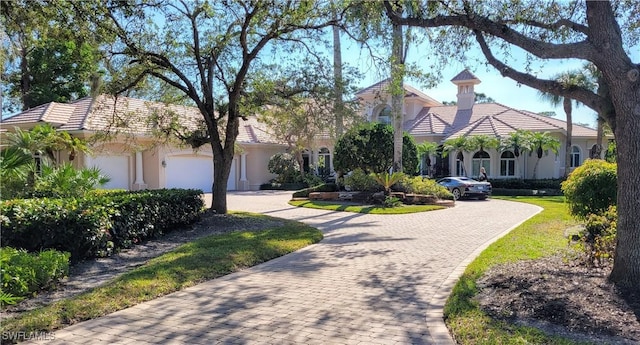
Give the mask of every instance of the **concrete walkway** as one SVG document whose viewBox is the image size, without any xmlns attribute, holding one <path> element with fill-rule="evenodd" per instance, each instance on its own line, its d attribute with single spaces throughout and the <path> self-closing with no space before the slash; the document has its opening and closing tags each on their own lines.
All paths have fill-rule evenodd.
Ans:
<svg viewBox="0 0 640 345">
<path fill-rule="evenodd" d="M 188 289 L 93 320 L 83 322 L 55 332 L 53 341 L 40 341 L 47 344 L 329 344 L 453 344 L 442 320 L 442 307 L 453 285 L 468 263 L 488 244 L 541 210 L 537 206 L 498 200 L 457 202 L 455 207 L 446 210 L 406 215 L 370 215 L 296 208 L 288 206 L 289 192 L 231 192 L 228 199 L 229 209 L 250 211 L 305 222 L 322 230 L 326 237 L 320 243 L 249 269 L 201 284 Z"/>
</svg>

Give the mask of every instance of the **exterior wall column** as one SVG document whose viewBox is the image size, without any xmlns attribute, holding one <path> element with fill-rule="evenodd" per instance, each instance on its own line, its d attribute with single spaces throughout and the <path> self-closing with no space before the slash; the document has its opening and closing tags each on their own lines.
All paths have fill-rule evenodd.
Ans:
<svg viewBox="0 0 640 345">
<path fill-rule="evenodd" d="M 241 174 L 240 181 L 239 190 L 249 190 L 249 182 L 247 179 L 247 169 L 246 167 L 247 163 L 246 156 L 247 158 L 247 153 L 242 153 L 241 155 L 240 166 Z"/>
<path fill-rule="evenodd" d="M 133 189 L 136 190 L 142 190 L 147 189 L 147 184 L 144 182 L 143 177 L 143 160 L 142 151 L 136 151 L 135 162 L 135 177 L 136 175 L 135 181 L 133 185 Z"/>
</svg>

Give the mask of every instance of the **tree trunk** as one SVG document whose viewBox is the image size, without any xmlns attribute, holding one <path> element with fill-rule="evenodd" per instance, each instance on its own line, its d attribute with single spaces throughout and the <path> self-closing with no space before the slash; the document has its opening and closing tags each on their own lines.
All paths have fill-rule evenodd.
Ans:
<svg viewBox="0 0 640 345">
<path fill-rule="evenodd" d="M 392 105 L 392 115 L 394 130 L 393 172 L 402 172 L 402 158 L 403 136 L 403 129 L 402 124 L 403 120 L 402 111 L 404 97 L 403 76 L 403 47 L 402 26 L 393 24 L 393 41 L 391 63 L 391 83 Z"/>
<path fill-rule="evenodd" d="M 344 120 L 343 119 L 344 106 L 343 101 L 343 90 L 342 67 L 341 45 L 340 38 L 340 30 L 338 26 L 333 26 L 333 41 L 334 87 L 335 98 L 334 107 L 336 137 L 340 137 L 343 133 Z M 337 14 L 334 9 L 333 15 L 335 20 L 337 18 Z"/>
<path fill-rule="evenodd" d="M 637 217 L 637 213 L 640 208 L 640 175 L 637 170 L 640 165 L 640 140 L 637 139 L 640 132 L 640 84 L 636 79 L 635 83 L 621 83 L 624 87 L 610 84 L 612 97 L 616 111 L 616 127 L 615 132 L 617 147 L 617 181 L 618 185 L 617 202 L 617 242 L 613 269 L 610 276 L 610 280 L 619 286 L 635 289 L 636 292 L 640 291 L 640 223 Z"/>
<path fill-rule="evenodd" d="M 224 148 L 219 140 L 219 136 L 215 135 L 210 135 L 213 152 L 214 171 L 213 198 L 211 209 L 220 214 L 227 214 L 227 183 L 230 173 L 235 151 L 235 142 L 238 135 L 239 117 L 237 112 L 236 102 L 231 100 L 229 103 L 229 109 L 227 127 L 225 131 L 226 135 L 224 139 Z"/>
<path fill-rule="evenodd" d="M 304 164 L 304 160 L 303 155 L 301 150 L 295 150 L 295 158 L 299 165 L 300 169 L 300 173 L 301 181 L 303 181 L 304 183 L 305 175 Z"/>
<path fill-rule="evenodd" d="M 593 159 L 602 159 L 602 155 L 601 154 L 603 146 L 604 130 L 604 121 L 602 117 L 598 116 L 597 121 L 597 130 L 596 149 L 592 153 L 590 158 Z"/>
<path fill-rule="evenodd" d="M 31 89 L 30 80 L 30 74 L 28 64 L 28 53 L 26 47 L 21 47 L 21 61 L 20 65 L 21 71 L 21 91 L 22 109 L 23 111 L 27 110 L 31 108 L 31 102 L 30 87 Z"/>
<path fill-rule="evenodd" d="M 572 101 L 569 97 L 563 97 L 563 105 L 566 116 L 566 136 L 565 159 L 565 168 L 564 177 L 568 176 L 569 171 L 571 169 L 572 149 Z"/>
</svg>

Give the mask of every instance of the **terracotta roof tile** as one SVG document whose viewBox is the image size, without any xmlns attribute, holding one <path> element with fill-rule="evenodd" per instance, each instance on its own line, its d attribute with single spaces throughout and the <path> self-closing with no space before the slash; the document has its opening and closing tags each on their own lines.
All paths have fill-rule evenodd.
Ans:
<svg viewBox="0 0 640 345">
<path fill-rule="evenodd" d="M 480 81 L 474 74 L 467 69 L 466 68 L 450 80 L 453 82 L 464 81 L 468 81 L 473 80 Z"/>
<path fill-rule="evenodd" d="M 415 97 L 423 99 L 434 106 L 441 105 L 441 103 L 429 96 L 425 93 L 414 87 L 410 85 L 405 83 L 404 85 L 405 93 L 405 98 Z M 371 93 L 380 93 L 384 94 L 388 92 L 388 87 L 391 79 L 385 79 L 368 87 L 363 89 L 356 92 L 356 95 L 363 95 Z"/>
</svg>

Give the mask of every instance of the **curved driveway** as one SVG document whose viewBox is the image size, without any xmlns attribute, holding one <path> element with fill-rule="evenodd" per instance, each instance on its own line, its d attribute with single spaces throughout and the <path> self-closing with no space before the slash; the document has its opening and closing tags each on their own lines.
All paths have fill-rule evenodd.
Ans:
<svg viewBox="0 0 640 345">
<path fill-rule="evenodd" d="M 442 321 L 442 306 L 453 284 L 468 262 L 493 240 L 540 211 L 537 206 L 498 200 L 457 202 L 455 207 L 439 211 L 405 215 L 370 215 L 296 208 L 287 204 L 291 192 L 231 192 L 228 199 L 229 209 L 250 211 L 304 222 L 321 229 L 326 237 L 321 242 L 275 260 L 159 298 L 101 318 L 80 323 L 53 333 L 54 341 L 42 341 L 48 344 L 94 344 L 99 343 L 146 344 L 447 344 L 452 342 Z"/>
</svg>

